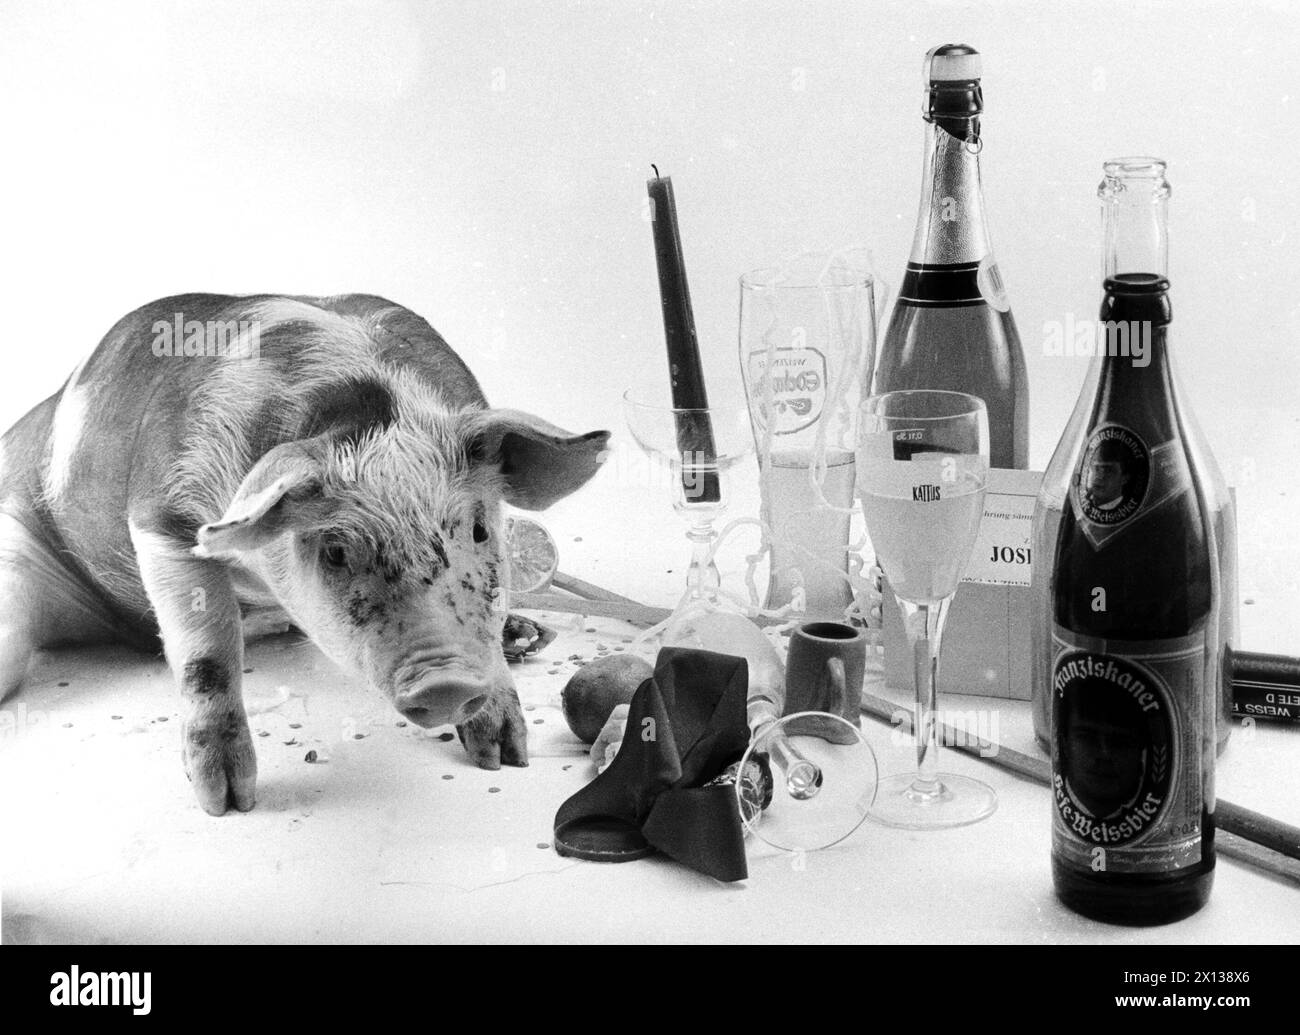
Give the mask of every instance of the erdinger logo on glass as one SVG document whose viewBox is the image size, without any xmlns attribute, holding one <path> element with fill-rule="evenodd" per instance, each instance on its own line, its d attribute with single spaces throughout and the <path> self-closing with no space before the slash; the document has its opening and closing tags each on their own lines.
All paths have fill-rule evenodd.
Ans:
<svg viewBox="0 0 1300 1035">
<path fill-rule="evenodd" d="M 778 435 L 794 434 L 813 425 L 822 414 L 825 405 L 827 374 L 826 359 L 821 351 L 809 347 L 789 347 L 750 352 L 748 367 L 751 397 L 754 401 L 754 419 L 761 429 L 766 430 L 770 418 L 773 432 Z"/>
<path fill-rule="evenodd" d="M 1055 664 L 1052 691 L 1056 697 L 1056 749 L 1058 762 L 1053 789 L 1057 816 L 1071 834 L 1092 845 L 1115 846 L 1138 844 L 1158 828 L 1168 810 L 1174 778 L 1174 721 L 1169 697 L 1160 680 L 1144 668 L 1117 657 L 1078 651 L 1064 653 Z"/>
</svg>

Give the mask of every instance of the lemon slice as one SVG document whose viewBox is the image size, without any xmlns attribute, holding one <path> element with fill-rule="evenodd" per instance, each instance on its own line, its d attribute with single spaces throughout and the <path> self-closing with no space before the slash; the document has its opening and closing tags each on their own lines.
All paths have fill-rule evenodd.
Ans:
<svg viewBox="0 0 1300 1035">
<path fill-rule="evenodd" d="M 510 573 L 510 588 L 512 592 L 525 593 L 542 591 L 549 585 L 558 567 L 558 548 L 553 538 L 542 524 L 532 519 L 521 517 L 510 517 L 506 523 L 507 551 Z"/>
</svg>

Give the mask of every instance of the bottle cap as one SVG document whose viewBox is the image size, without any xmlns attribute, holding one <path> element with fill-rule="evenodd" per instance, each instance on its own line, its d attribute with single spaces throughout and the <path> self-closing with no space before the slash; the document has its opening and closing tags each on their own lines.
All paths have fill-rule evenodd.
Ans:
<svg viewBox="0 0 1300 1035">
<path fill-rule="evenodd" d="M 967 82 L 979 80 L 982 74 L 981 56 L 974 48 L 964 44 L 946 44 L 931 49 L 926 55 L 924 63 L 924 77 L 927 82 Z"/>
</svg>

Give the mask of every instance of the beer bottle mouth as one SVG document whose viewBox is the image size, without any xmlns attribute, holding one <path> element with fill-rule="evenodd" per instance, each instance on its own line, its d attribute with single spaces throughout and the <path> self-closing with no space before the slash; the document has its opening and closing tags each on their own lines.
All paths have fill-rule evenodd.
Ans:
<svg viewBox="0 0 1300 1035">
<path fill-rule="evenodd" d="M 1168 199 L 1171 192 L 1166 176 L 1167 162 L 1157 158 L 1145 156 L 1132 156 L 1111 159 L 1103 162 L 1103 179 L 1098 189 L 1099 196 L 1104 200 L 1117 199 L 1124 195 L 1131 195 L 1128 199 L 1133 203 L 1138 203 L 1142 200 L 1159 201 Z"/>
<path fill-rule="evenodd" d="M 1108 160 L 1103 163 L 1103 171 L 1106 176 L 1121 179 L 1138 178 L 1163 179 L 1166 172 L 1166 162 L 1158 158 L 1147 156 L 1126 156 Z"/>
</svg>

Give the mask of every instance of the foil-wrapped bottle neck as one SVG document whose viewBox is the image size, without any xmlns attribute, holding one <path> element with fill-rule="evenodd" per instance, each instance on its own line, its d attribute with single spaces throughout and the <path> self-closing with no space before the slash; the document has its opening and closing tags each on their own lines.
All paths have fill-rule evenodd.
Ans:
<svg viewBox="0 0 1300 1035">
<path fill-rule="evenodd" d="M 926 54 L 923 69 L 923 78 L 927 85 L 924 116 L 927 121 L 934 123 L 956 138 L 966 141 L 977 141 L 979 136 L 979 117 L 983 111 L 981 82 L 982 70 L 980 54 L 967 44 L 946 44 L 932 49 Z"/>
</svg>

